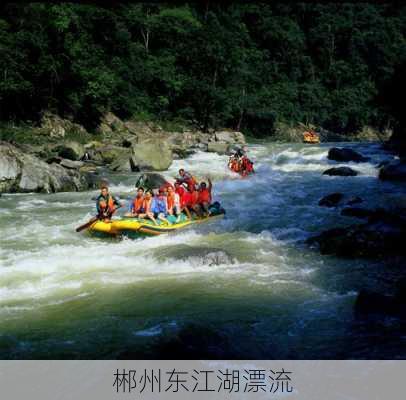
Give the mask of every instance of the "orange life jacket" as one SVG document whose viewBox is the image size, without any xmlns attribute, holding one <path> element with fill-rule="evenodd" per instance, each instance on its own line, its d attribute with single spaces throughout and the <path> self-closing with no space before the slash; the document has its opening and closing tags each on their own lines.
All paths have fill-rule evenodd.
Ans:
<svg viewBox="0 0 406 400">
<path fill-rule="evenodd" d="M 198 198 L 198 202 L 201 203 L 211 203 L 211 194 L 208 188 L 204 189 L 202 189 L 199 191 Z"/>
<path fill-rule="evenodd" d="M 172 210 L 175 204 L 175 193 L 171 193 L 173 194 L 171 195 L 168 194 L 167 199 L 167 204 L 168 210 Z"/>
<path fill-rule="evenodd" d="M 236 159 L 232 159 L 230 162 L 230 169 L 235 172 L 239 172 L 240 168 L 239 163 Z"/>
<path fill-rule="evenodd" d="M 107 200 L 108 201 L 103 200 L 103 199 L 99 201 L 99 206 L 102 213 L 104 213 L 108 210 L 112 214 L 115 210 L 114 200 L 113 200 L 112 196 L 108 195 Z"/>
<path fill-rule="evenodd" d="M 139 197 L 137 196 L 133 201 L 133 203 L 132 208 L 134 213 L 138 213 L 143 207 L 144 202 L 144 198 L 143 196 Z"/>
</svg>

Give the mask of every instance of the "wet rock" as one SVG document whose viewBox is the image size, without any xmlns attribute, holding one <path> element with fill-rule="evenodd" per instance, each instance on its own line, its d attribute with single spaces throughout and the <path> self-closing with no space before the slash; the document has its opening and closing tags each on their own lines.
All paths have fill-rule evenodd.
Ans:
<svg viewBox="0 0 406 400">
<path fill-rule="evenodd" d="M 240 132 L 236 131 L 218 131 L 220 132 L 215 132 L 214 135 L 216 141 L 225 143 L 230 144 L 246 144 L 244 135 Z"/>
<path fill-rule="evenodd" d="M 366 162 L 370 160 L 370 158 L 362 156 L 362 155 L 355 151 L 351 149 L 347 148 L 338 148 L 334 147 L 329 150 L 328 155 L 328 159 L 341 162 L 351 162 L 349 161 L 358 162 Z"/>
<path fill-rule="evenodd" d="M 30 154 L 26 154 L 17 148 L 8 143 L 0 142 L 0 192 L 44 192 L 48 193 L 52 192 L 85 190 L 90 186 L 86 176 L 79 173 L 78 171 L 65 168 L 57 164 L 50 165 Z"/>
<path fill-rule="evenodd" d="M 168 183 L 166 179 L 161 175 L 157 173 L 154 173 L 150 172 L 148 173 L 144 173 L 139 176 L 136 182 L 135 186 L 138 187 L 144 187 L 144 189 L 152 190 L 153 189 L 157 189 L 162 186 Z"/>
<path fill-rule="evenodd" d="M 229 147 L 228 143 L 224 142 L 209 142 L 208 145 L 207 151 L 210 152 L 214 152 L 218 154 L 223 155 L 228 153 L 228 149 Z"/>
<path fill-rule="evenodd" d="M 376 258 L 386 256 L 406 256 L 406 246 L 404 246 L 404 237 L 406 237 L 406 219 L 400 215 L 389 213 L 385 211 L 375 211 L 370 215 L 367 224 L 354 225 L 343 228 L 336 228 L 325 231 L 315 237 L 309 238 L 307 242 L 311 245 L 318 244 L 321 254 L 333 254 L 344 257 L 371 257 Z"/>
<path fill-rule="evenodd" d="M 98 133 L 106 137 L 108 137 L 114 134 L 115 133 L 121 132 L 125 132 L 127 130 L 125 126 L 123 121 L 114 114 L 112 112 L 108 112 L 101 117 L 100 123 L 96 130 L 97 132 Z"/>
<path fill-rule="evenodd" d="M 173 159 L 172 151 L 170 145 L 166 140 L 157 137 L 148 139 L 136 144 L 132 148 L 132 159 L 135 166 L 142 171 L 163 171 L 168 169 L 172 163 Z"/>
<path fill-rule="evenodd" d="M 111 163 L 109 167 L 112 171 L 119 172 L 137 172 L 140 170 L 139 169 L 133 160 L 131 151 L 127 151 L 117 156 L 117 158 Z"/>
<path fill-rule="evenodd" d="M 60 164 L 63 159 L 64 158 L 62 158 L 58 156 L 52 156 L 45 160 L 49 164 L 54 164 L 52 163 L 59 164 Z"/>
<path fill-rule="evenodd" d="M 185 148 L 182 146 L 180 146 L 172 145 L 172 150 L 174 159 L 184 159 L 193 154 L 194 154 L 194 150 Z"/>
<path fill-rule="evenodd" d="M 206 152 L 208 151 L 208 143 L 198 143 L 192 147 L 192 149 L 196 149 L 201 151 Z"/>
<path fill-rule="evenodd" d="M 69 141 L 57 146 L 54 150 L 57 152 L 58 156 L 62 157 L 63 158 L 75 161 L 80 160 L 85 152 L 85 149 L 83 145 L 79 143 L 71 141 Z"/>
<path fill-rule="evenodd" d="M 79 171 L 85 173 L 93 173 L 97 171 L 97 165 L 92 162 L 84 162 L 82 167 L 79 168 Z"/>
<path fill-rule="evenodd" d="M 67 159 L 62 159 L 59 163 L 62 167 L 70 169 L 78 169 L 84 166 L 84 163 L 80 161 L 74 161 Z"/>
<path fill-rule="evenodd" d="M 99 148 L 95 151 L 95 158 L 98 159 L 97 155 L 100 155 L 99 156 L 103 162 L 103 163 L 108 164 L 114 163 L 116 160 L 121 159 L 124 157 L 130 157 L 131 152 L 129 149 L 117 146 L 112 145 L 109 145 Z"/>
<path fill-rule="evenodd" d="M 400 181 L 405 182 L 406 180 L 406 163 L 398 161 L 399 162 L 393 162 L 381 168 L 379 172 L 379 177 L 381 180 Z"/>
<path fill-rule="evenodd" d="M 357 196 L 353 197 L 352 197 L 347 201 L 346 205 L 351 205 L 358 204 L 363 202 L 363 199 Z"/>
<path fill-rule="evenodd" d="M 349 167 L 334 167 L 336 168 L 331 168 L 323 172 L 323 175 L 336 176 L 357 176 L 358 174 L 358 172 Z"/>
<path fill-rule="evenodd" d="M 319 202 L 318 205 L 321 206 L 330 207 L 334 207 L 338 205 L 343 198 L 344 197 L 342 193 L 336 192 L 338 193 L 333 193 L 323 197 Z"/>
</svg>

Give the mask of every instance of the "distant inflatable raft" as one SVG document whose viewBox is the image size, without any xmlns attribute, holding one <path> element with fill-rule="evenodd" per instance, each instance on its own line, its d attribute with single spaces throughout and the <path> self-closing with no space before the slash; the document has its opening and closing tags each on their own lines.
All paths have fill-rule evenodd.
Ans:
<svg viewBox="0 0 406 400">
<path fill-rule="evenodd" d="M 111 220 L 111 222 L 97 221 L 89 227 L 89 232 L 103 236 L 126 236 L 131 237 L 154 236 L 178 231 L 195 224 L 198 224 L 223 218 L 225 214 L 224 210 L 222 210 L 217 213 L 203 218 L 195 218 L 191 220 L 184 218 L 178 223 L 168 224 L 160 220 L 159 225 L 155 225 L 151 220 L 134 218 L 124 218 L 115 220 Z"/>
<path fill-rule="evenodd" d="M 303 133 L 303 142 L 306 143 L 315 144 L 320 143 L 320 139 L 318 135 L 313 131 L 307 131 Z"/>
</svg>

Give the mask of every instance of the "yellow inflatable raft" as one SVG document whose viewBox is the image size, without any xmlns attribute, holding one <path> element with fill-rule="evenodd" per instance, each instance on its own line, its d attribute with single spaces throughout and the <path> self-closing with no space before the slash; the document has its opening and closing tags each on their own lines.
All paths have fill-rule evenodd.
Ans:
<svg viewBox="0 0 406 400">
<path fill-rule="evenodd" d="M 180 230 L 191 225 L 210 221 L 224 217 L 224 213 L 220 213 L 218 214 L 203 218 L 198 218 L 190 220 L 185 219 L 177 223 L 169 224 L 163 222 L 159 222 L 159 225 L 155 225 L 152 221 L 146 219 L 130 218 L 117 219 L 110 222 L 98 221 L 94 222 L 89 228 L 89 232 L 105 236 L 120 236 L 122 235 L 131 237 L 148 236 L 153 236 Z"/>
</svg>

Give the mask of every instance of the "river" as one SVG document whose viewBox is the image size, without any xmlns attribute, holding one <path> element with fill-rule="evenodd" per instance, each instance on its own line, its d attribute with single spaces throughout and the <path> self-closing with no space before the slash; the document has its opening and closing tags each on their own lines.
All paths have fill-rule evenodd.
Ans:
<svg viewBox="0 0 406 400">
<path fill-rule="evenodd" d="M 303 243 L 307 237 L 324 229 L 356 222 L 353 218 L 340 216 L 338 209 L 317 206 L 321 196 L 337 191 L 365 199 L 363 206 L 372 207 L 390 202 L 392 197 L 403 190 L 399 185 L 378 181 L 376 164 L 390 156 L 381 151 L 378 144 L 345 144 L 372 158 L 368 163 L 350 165 L 362 173 L 355 177 L 322 177 L 322 172 L 335 162 L 327 161 L 326 154 L 332 144 L 313 145 L 291 144 L 253 144 L 248 147 L 258 173 L 247 179 L 239 179 L 226 169 L 227 157 L 209 153 L 198 153 L 185 160 L 175 161 L 166 176 L 173 177 L 181 166 L 200 177 L 211 176 L 214 182 L 214 198 L 222 203 L 227 212 L 225 220 L 203 224 L 175 234 L 136 240 L 102 239 L 76 233 L 74 228 L 94 215 L 94 192 L 45 194 L 4 194 L 0 199 L 0 357 L 6 359 L 71 358 L 167 358 L 304 359 L 335 358 L 406 358 L 406 336 L 400 334 L 399 321 L 389 318 L 382 320 L 359 320 L 353 316 L 353 303 L 360 288 L 383 289 L 403 273 L 398 266 L 385 261 L 347 260 L 321 255 Z M 131 194 L 135 180 L 133 175 L 110 175 L 111 191 L 126 200 Z"/>
</svg>

